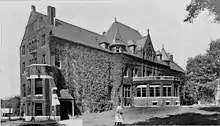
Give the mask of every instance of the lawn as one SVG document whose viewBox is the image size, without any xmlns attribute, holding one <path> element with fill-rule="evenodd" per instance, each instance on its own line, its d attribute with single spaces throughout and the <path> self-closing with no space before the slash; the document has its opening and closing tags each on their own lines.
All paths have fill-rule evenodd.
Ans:
<svg viewBox="0 0 220 126">
<path fill-rule="evenodd" d="M 216 114 L 216 110 L 220 110 L 220 108 L 216 107 L 215 109 L 212 107 L 197 108 L 191 107 L 150 107 L 152 108 L 146 107 L 139 107 L 135 108 L 127 108 L 123 110 L 124 114 L 124 123 L 128 125 L 180 125 L 184 125 L 182 124 L 189 125 L 193 125 L 191 124 L 200 125 L 211 124 L 215 125 L 220 124 L 220 121 L 218 121 L 220 118 L 219 114 Z M 86 126 L 112 126 L 114 123 L 114 112 L 113 110 L 101 113 L 90 114 L 86 114 L 78 118 L 83 119 L 83 125 Z"/>
</svg>

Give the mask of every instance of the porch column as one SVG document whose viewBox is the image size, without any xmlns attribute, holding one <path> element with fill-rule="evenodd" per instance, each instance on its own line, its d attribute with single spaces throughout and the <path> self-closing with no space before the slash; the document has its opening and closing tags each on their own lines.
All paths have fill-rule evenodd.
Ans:
<svg viewBox="0 0 220 126">
<path fill-rule="evenodd" d="M 72 102 L 72 116 L 73 118 L 75 114 L 74 113 L 74 99 Z"/>
<path fill-rule="evenodd" d="M 177 96 L 180 97 L 180 87 L 178 83 L 177 90 Z"/>
<path fill-rule="evenodd" d="M 43 116 L 46 116 L 46 103 L 44 101 L 42 104 L 42 110 Z"/>
<path fill-rule="evenodd" d="M 160 83 L 160 95 L 162 98 L 163 94 L 163 83 Z"/>
<path fill-rule="evenodd" d="M 150 84 L 148 82 L 146 85 L 146 89 L 147 93 L 146 96 L 149 97 L 150 97 Z"/>
<path fill-rule="evenodd" d="M 171 92 L 171 96 L 174 96 L 174 83 L 172 81 Z"/>
</svg>

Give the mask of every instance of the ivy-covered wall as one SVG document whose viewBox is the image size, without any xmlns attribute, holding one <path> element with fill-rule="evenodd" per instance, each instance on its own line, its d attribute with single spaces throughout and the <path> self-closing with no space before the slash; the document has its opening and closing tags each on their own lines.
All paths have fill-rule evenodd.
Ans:
<svg viewBox="0 0 220 126">
<path fill-rule="evenodd" d="M 102 51 L 88 47 L 64 40 L 53 37 L 50 38 L 50 51 L 52 57 L 59 57 L 61 62 L 62 69 L 61 70 L 62 75 L 64 78 L 63 86 L 58 87 L 64 87 L 68 88 L 71 94 L 76 100 L 78 106 L 82 112 L 99 112 L 104 111 L 110 109 L 117 104 L 119 96 L 120 98 L 121 96 L 122 87 L 123 71 L 128 67 L 128 63 L 130 63 L 133 61 L 129 58 L 122 54 L 114 54 Z M 57 86 L 63 83 L 59 82 L 61 83 L 57 83 Z"/>
</svg>

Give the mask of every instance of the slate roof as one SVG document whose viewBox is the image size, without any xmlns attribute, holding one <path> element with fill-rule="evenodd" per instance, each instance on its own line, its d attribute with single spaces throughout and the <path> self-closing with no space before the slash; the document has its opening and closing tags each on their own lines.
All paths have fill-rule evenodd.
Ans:
<svg viewBox="0 0 220 126">
<path fill-rule="evenodd" d="M 105 35 L 107 39 L 108 42 L 112 42 L 114 38 L 115 32 L 116 34 L 117 29 L 120 29 L 120 34 L 123 40 L 127 43 L 128 40 L 135 40 L 135 41 L 141 38 L 142 37 L 140 33 L 136 30 L 132 28 L 117 21 L 115 21 L 111 26 L 108 31 L 107 31 Z"/>
<path fill-rule="evenodd" d="M 142 58 L 143 57 L 138 54 L 132 54 L 130 48 L 129 50 L 128 45 L 130 45 L 128 40 L 131 40 L 132 44 L 137 46 L 137 50 L 139 47 L 139 49 L 143 48 L 148 38 L 150 37 L 149 34 L 147 36 L 143 36 L 136 30 L 132 28 L 117 21 L 114 22 L 109 29 L 104 35 L 99 34 L 85 29 L 57 19 L 56 20 L 56 26 L 50 25 L 48 22 L 48 26 L 52 31 L 52 35 L 56 37 L 75 42 L 76 43 L 80 44 L 94 48 L 111 53 L 111 51 L 107 49 L 102 48 L 99 44 L 103 42 L 106 42 L 110 44 L 112 43 L 117 32 L 118 28 L 120 32 L 120 36 L 126 46 L 127 52 L 125 52 L 126 54 L 140 58 Z M 184 70 L 174 62 L 170 64 L 171 69 L 182 72 Z M 37 12 L 35 13 L 39 15 L 37 16 L 42 16 L 46 23 L 47 21 L 47 16 L 41 13 Z M 155 61 L 154 60 L 155 63 L 165 65 L 167 66 L 167 64 L 163 62 Z M 166 56 L 165 60 L 169 59 L 165 51 L 162 50 L 161 52 L 163 55 L 162 51 Z"/>
</svg>

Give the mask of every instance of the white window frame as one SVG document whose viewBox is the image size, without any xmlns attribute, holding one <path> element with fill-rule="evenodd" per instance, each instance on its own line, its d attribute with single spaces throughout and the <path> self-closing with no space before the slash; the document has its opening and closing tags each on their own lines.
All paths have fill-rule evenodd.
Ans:
<svg viewBox="0 0 220 126">
<path fill-rule="evenodd" d="M 128 72 L 128 68 L 125 72 L 125 73 L 124 77 L 128 78 L 129 77 Z"/>
<path fill-rule="evenodd" d="M 137 89 L 139 88 L 140 90 L 140 96 L 141 97 L 137 96 L 139 98 L 143 98 L 147 97 L 147 89 L 146 88 L 148 87 L 145 85 L 139 85 L 138 84 Z M 145 97 L 141 96 L 144 95 L 142 93 L 142 89 L 145 88 L 146 89 L 146 96 Z"/>
<path fill-rule="evenodd" d="M 153 94 L 154 92 L 154 96 L 149 96 L 152 97 L 160 97 L 161 93 L 159 96 L 156 96 L 156 87 L 159 87 L 159 91 L 160 89 L 160 85 L 150 85 L 150 88 L 153 88 L 154 90 Z M 150 92 L 150 89 L 149 90 Z"/>
<path fill-rule="evenodd" d="M 172 86 L 163 86 L 163 90 L 165 87 L 166 96 L 164 96 L 164 89 L 163 92 L 163 97 L 167 97 L 171 97 L 172 95 L 172 94 L 169 96 L 168 96 L 169 92 L 168 94 L 168 88 L 171 88 L 171 93 L 172 91 Z"/>
<path fill-rule="evenodd" d="M 126 98 L 130 98 L 131 96 L 131 87 L 127 86 L 123 87 L 123 97 Z M 126 90 L 128 93 L 128 94 L 126 94 Z M 127 95 L 129 94 L 129 96 Z"/>
</svg>

